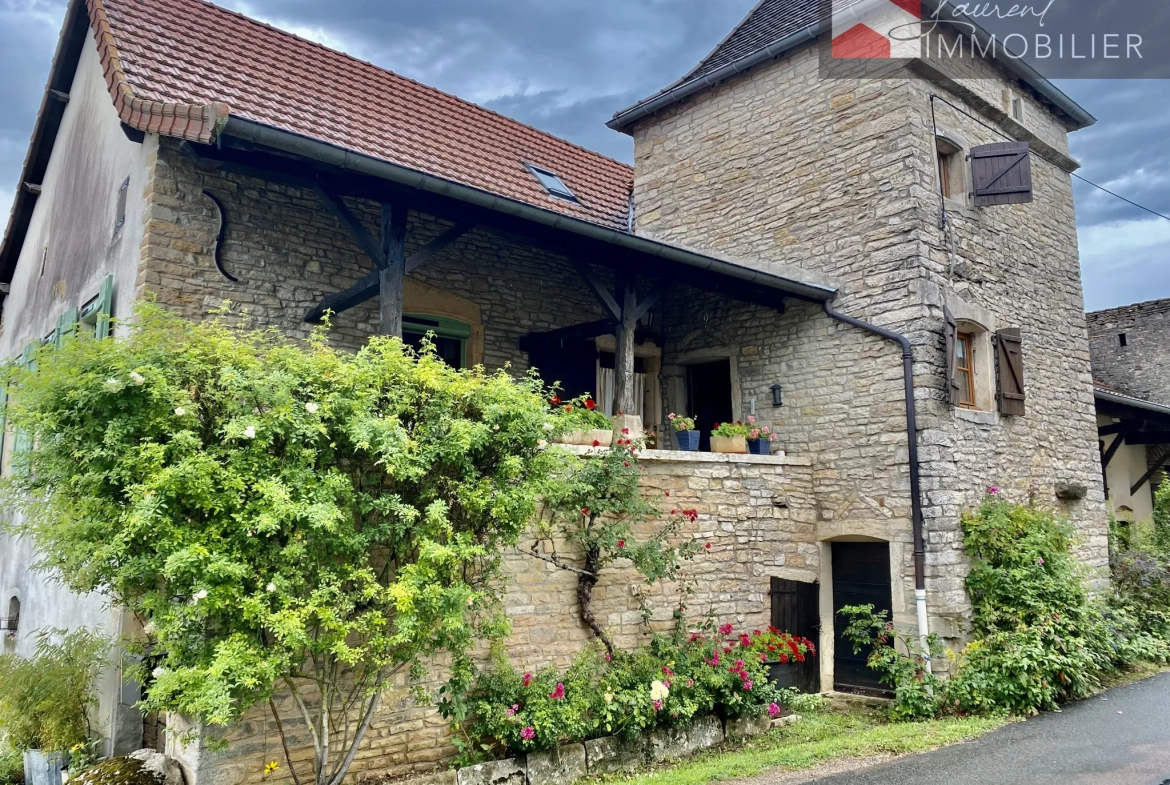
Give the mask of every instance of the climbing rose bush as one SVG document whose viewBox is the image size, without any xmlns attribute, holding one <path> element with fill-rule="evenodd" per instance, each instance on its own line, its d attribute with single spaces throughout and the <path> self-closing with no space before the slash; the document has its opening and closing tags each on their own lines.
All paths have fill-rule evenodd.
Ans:
<svg viewBox="0 0 1170 785">
<path fill-rule="evenodd" d="M 508 628 L 498 606 L 500 555 L 534 518 L 539 501 L 572 475 L 579 460 L 545 443 L 555 429 L 539 379 L 450 368 L 429 349 L 417 356 L 397 339 L 375 337 L 357 354 L 334 350 L 320 331 L 306 345 L 218 320 L 190 324 L 154 306 L 145 306 L 123 340 L 71 339 L 36 354 L 36 371 L 6 368 L 11 394 L 6 416 L 33 444 L 3 489 L 5 506 L 22 511 L 13 532 L 33 539 L 51 572 L 76 592 L 99 592 L 129 609 L 144 624 L 143 708 L 179 712 L 221 726 L 280 692 L 291 693 L 315 747 L 314 777 L 318 785 L 339 784 L 392 676 L 403 671 L 420 678 L 430 657 L 444 654 L 452 665 L 444 700 L 459 701 L 472 675 L 469 653 L 480 640 L 499 638 Z"/>
</svg>

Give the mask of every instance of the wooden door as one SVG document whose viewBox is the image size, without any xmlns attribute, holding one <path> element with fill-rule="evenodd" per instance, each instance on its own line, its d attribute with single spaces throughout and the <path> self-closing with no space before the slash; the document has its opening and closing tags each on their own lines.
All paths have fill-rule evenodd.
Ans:
<svg viewBox="0 0 1170 785">
<path fill-rule="evenodd" d="M 773 577 L 771 581 L 771 625 L 781 631 L 808 638 L 819 647 L 820 639 L 819 589 L 818 584 L 801 582 Z M 820 691 L 820 673 L 819 660 L 815 657 L 809 657 L 798 667 L 797 686 L 802 692 L 815 693 Z"/>
<path fill-rule="evenodd" d="M 855 654 L 853 644 L 845 639 L 842 634 L 848 620 L 837 613 L 842 607 L 856 605 L 873 605 L 875 612 L 886 610 L 888 619 L 892 613 L 892 601 L 889 544 L 885 542 L 833 542 L 832 547 L 834 634 L 835 641 L 834 662 L 834 687 L 837 691 L 867 694 L 888 694 L 888 688 L 880 682 L 875 672 L 868 668 L 866 663 L 869 652 L 866 648 Z"/>
</svg>

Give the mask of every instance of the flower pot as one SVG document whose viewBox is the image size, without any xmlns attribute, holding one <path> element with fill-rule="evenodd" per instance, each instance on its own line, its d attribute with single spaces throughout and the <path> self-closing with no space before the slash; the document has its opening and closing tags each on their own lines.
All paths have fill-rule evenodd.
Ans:
<svg viewBox="0 0 1170 785">
<path fill-rule="evenodd" d="M 700 433 L 694 430 L 675 432 L 679 450 L 686 451 L 699 451 Z"/>
<path fill-rule="evenodd" d="M 769 681 L 777 688 L 796 688 L 798 684 L 798 671 L 800 663 L 790 660 L 789 662 L 771 661 L 763 663 L 767 669 Z"/>
<path fill-rule="evenodd" d="M 723 437 L 711 435 L 711 451 L 717 453 L 723 453 L 748 454 L 747 438 L 743 436 Z"/>
<path fill-rule="evenodd" d="M 614 436 L 613 431 L 608 429 L 602 430 L 598 429 L 584 432 L 584 438 L 583 443 L 593 447 L 596 441 L 598 447 L 607 447 L 611 446 Z"/>
<path fill-rule="evenodd" d="M 26 785 L 62 785 L 62 772 L 67 764 L 67 756 L 63 753 L 53 753 L 35 749 L 23 751 L 23 759 Z"/>
<path fill-rule="evenodd" d="M 759 455 L 771 455 L 771 441 L 767 439 L 748 440 L 748 446 L 750 454 Z"/>
</svg>

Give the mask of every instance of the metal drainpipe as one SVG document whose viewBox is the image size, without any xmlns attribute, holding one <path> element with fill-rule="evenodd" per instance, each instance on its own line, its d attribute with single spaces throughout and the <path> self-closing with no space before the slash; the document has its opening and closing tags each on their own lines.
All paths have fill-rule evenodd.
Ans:
<svg viewBox="0 0 1170 785">
<path fill-rule="evenodd" d="M 912 528 L 914 545 L 915 599 L 917 614 L 918 633 L 928 673 L 932 671 L 928 639 L 929 633 L 926 601 L 925 578 L 925 548 L 917 437 L 916 410 L 913 381 L 913 357 L 911 344 L 905 336 L 833 310 L 828 301 L 823 303 L 825 313 L 833 319 L 870 332 L 897 343 L 901 346 L 903 359 L 908 451 L 910 475 L 912 514 Z"/>
</svg>

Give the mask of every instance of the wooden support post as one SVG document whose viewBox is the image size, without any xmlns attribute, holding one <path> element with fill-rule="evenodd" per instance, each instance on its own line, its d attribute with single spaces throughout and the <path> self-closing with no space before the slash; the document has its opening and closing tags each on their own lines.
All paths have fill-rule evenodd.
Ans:
<svg viewBox="0 0 1170 785">
<path fill-rule="evenodd" d="M 403 280 L 405 272 L 405 239 L 407 224 L 407 208 L 401 203 L 383 203 L 381 217 L 381 252 L 386 265 L 379 270 L 380 312 L 379 334 L 398 337 L 402 336 L 403 298 Z"/>
<path fill-rule="evenodd" d="M 637 300 L 634 277 L 620 276 L 617 285 L 616 299 L 620 306 L 620 316 L 616 337 L 615 376 L 615 414 L 620 412 L 629 415 L 640 415 L 641 407 L 635 405 L 634 394 L 635 390 L 634 379 L 635 359 L 634 355 L 637 318 Z"/>
</svg>

